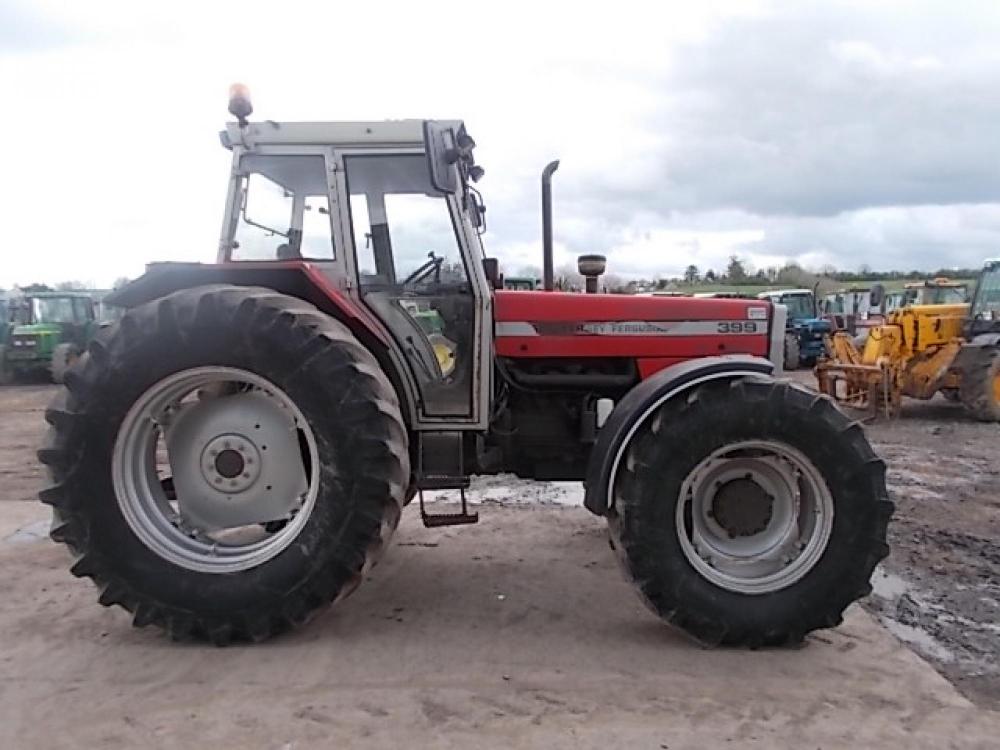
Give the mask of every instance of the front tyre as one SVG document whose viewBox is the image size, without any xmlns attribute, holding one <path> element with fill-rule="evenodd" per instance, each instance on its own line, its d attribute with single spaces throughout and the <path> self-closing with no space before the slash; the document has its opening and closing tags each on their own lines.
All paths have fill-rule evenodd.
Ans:
<svg viewBox="0 0 1000 750">
<path fill-rule="evenodd" d="M 266 289 L 219 286 L 185 290 L 129 311 L 119 323 L 101 331 L 79 363 L 67 372 L 67 386 L 45 414 L 52 427 L 40 455 L 53 483 L 40 497 L 53 507 L 52 537 L 73 550 L 73 574 L 91 577 L 100 589 L 100 603 L 120 605 L 134 614 L 134 625 L 156 624 L 176 637 L 196 637 L 219 643 L 263 639 L 306 621 L 318 609 L 352 592 L 386 546 L 398 520 L 409 475 L 407 440 L 395 393 L 373 357 L 343 325 L 304 302 Z"/>
<path fill-rule="evenodd" d="M 965 358 L 961 376 L 960 398 L 969 414 L 979 421 L 990 422 L 1000 421 L 1000 349 L 992 347 L 982 347 L 975 349 L 971 349 Z"/>
<path fill-rule="evenodd" d="M 6 361 L 6 346 L 1 344 L 0 345 L 0 386 L 8 384 L 12 382 L 12 372 L 8 369 Z"/>
<path fill-rule="evenodd" d="M 613 483 L 613 509 L 609 516 L 612 541 L 627 571 L 650 610 L 703 643 L 755 646 L 797 643 L 811 630 L 838 625 L 848 604 L 869 593 L 873 568 L 888 552 L 885 533 L 892 510 L 884 483 L 884 464 L 874 455 L 859 424 L 851 421 L 828 399 L 789 382 L 744 379 L 708 384 L 666 402 L 640 424 L 624 448 Z"/>
<path fill-rule="evenodd" d="M 783 363 L 784 369 L 789 371 L 796 370 L 800 367 L 800 343 L 798 337 L 793 333 L 786 333 L 784 341 L 784 361 Z"/>
</svg>

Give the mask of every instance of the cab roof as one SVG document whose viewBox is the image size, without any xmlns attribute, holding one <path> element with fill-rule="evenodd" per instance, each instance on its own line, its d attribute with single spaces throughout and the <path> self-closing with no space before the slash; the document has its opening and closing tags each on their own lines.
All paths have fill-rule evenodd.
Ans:
<svg viewBox="0 0 1000 750">
<path fill-rule="evenodd" d="M 21 291 L 14 294 L 8 293 L 8 299 L 25 298 L 84 298 L 88 299 L 92 298 L 91 292 L 68 290 L 65 291 L 55 290 L 53 291 L 33 291 L 27 292 Z"/>
<path fill-rule="evenodd" d="M 936 277 L 932 279 L 927 279 L 911 282 L 904 283 L 904 288 L 908 289 L 925 288 L 950 288 L 967 286 L 966 282 L 958 280 L 954 280 L 947 277 Z"/>
<path fill-rule="evenodd" d="M 326 122 L 279 122 L 268 120 L 260 122 L 250 122 L 242 131 L 237 122 L 229 122 L 220 133 L 221 144 L 230 150 L 236 145 L 276 145 L 405 146 L 424 146 L 424 120 L 416 119 L 398 120 Z M 459 120 L 445 120 L 440 122 L 460 124 Z"/>
<path fill-rule="evenodd" d="M 802 295 L 809 295 L 813 294 L 813 291 L 809 289 L 780 289 L 778 290 L 771 290 L 760 292 L 757 296 L 761 299 L 774 296 L 793 295 L 793 296 Z"/>
</svg>

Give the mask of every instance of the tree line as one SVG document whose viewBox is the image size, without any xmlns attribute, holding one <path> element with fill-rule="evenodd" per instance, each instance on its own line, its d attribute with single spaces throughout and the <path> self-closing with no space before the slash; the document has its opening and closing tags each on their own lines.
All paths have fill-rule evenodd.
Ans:
<svg viewBox="0 0 1000 750">
<path fill-rule="evenodd" d="M 805 285 L 824 279 L 841 282 L 918 280 L 930 277 L 971 278 L 978 276 L 980 268 L 942 268 L 931 272 L 916 270 L 873 271 L 868 265 L 862 265 L 855 271 L 839 270 L 832 266 L 823 266 L 816 272 L 806 270 L 793 261 L 781 267 L 773 266 L 753 271 L 743 259 L 733 255 L 729 259 L 726 269 L 720 273 L 708 268 L 703 275 L 697 265 L 691 264 L 685 270 L 683 276 L 665 280 L 664 285 L 677 284 L 693 285 L 704 284 L 747 285 L 773 284 L 790 285 Z"/>
</svg>

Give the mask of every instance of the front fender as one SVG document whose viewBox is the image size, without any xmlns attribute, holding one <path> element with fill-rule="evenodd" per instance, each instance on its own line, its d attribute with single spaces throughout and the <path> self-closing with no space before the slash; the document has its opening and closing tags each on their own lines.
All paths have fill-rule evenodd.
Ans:
<svg viewBox="0 0 1000 750">
<path fill-rule="evenodd" d="M 1000 333 L 986 333 L 975 336 L 967 345 L 975 347 L 996 347 L 1000 346 Z"/>
<path fill-rule="evenodd" d="M 713 380 L 730 379 L 747 376 L 770 377 L 774 371 L 774 364 L 767 359 L 746 355 L 731 355 L 694 359 L 665 368 L 638 384 L 617 404 L 601 430 L 590 456 L 586 473 L 584 506 L 596 515 L 606 515 L 611 505 L 610 486 L 625 447 L 640 424 L 656 409 L 667 401 L 702 383 Z"/>
</svg>

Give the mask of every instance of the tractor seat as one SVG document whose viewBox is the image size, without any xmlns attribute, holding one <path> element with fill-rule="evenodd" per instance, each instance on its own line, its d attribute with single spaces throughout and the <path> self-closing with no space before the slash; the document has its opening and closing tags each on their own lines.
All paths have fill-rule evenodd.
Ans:
<svg viewBox="0 0 1000 750">
<path fill-rule="evenodd" d="M 288 243 L 282 243 L 277 247 L 276 256 L 278 260 L 293 260 L 302 258 L 301 252 L 292 248 Z"/>
</svg>

